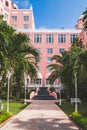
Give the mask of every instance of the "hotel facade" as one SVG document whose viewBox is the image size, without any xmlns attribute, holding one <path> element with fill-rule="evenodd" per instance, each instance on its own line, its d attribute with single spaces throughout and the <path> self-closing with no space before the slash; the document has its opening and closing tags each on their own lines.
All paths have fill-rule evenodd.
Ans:
<svg viewBox="0 0 87 130">
<path fill-rule="evenodd" d="M 37 82 L 34 82 L 31 84 L 29 76 L 27 77 L 27 81 L 28 87 L 50 87 L 50 86 L 49 82 L 48 77 L 50 74 L 50 68 L 47 68 L 48 65 L 55 62 L 51 59 L 53 55 L 61 55 L 62 52 L 69 49 L 70 48 L 72 44 L 74 39 L 77 37 L 83 38 L 82 39 L 83 41 L 85 46 L 87 46 L 86 44 L 87 40 L 87 32 L 84 32 L 83 30 L 83 26 L 82 17 L 79 18 L 75 27 L 75 29 L 63 29 L 65 28 L 59 29 L 36 29 L 35 26 L 33 11 L 32 7 L 31 5 L 29 9 L 18 9 L 17 5 L 11 2 L 13 1 L 10 0 L 0 0 L 0 14 L 3 15 L 4 15 L 4 19 L 8 22 L 8 24 L 17 30 L 17 32 L 19 32 L 24 33 L 28 35 L 33 46 L 40 52 L 41 58 L 40 62 L 39 62 L 37 70 L 38 70 L 38 78 Z M 54 86 L 55 87 L 60 87 L 60 85 L 59 81 L 55 81 Z"/>
</svg>

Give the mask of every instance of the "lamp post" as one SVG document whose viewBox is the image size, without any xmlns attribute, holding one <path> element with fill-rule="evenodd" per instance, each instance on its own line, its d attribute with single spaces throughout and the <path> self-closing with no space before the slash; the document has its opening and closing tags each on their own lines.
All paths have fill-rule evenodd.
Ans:
<svg viewBox="0 0 87 130">
<path fill-rule="evenodd" d="M 9 112 L 9 93 L 10 81 L 11 74 L 8 70 L 7 76 L 8 80 L 8 84 L 7 97 L 7 104 L 6 111 Z"/>
<path fill-rule="evenodd" d="M 59 98 L 60 102 L 59 100 L 59 105 L 62 105 L 61 100 L 61 93 L 62 87 L 61 89 L 61 84 L 60 82 L 59 93 Z"/>
<path fill-rule="evenodd" d="M 24 72 L 24 82 L 25 94 L 24 104 L 26 105 L 26 76 Z"/>
<path fill-rule="evenodd" d="M 75 80 L 75 112 L 78 112 L 78 108 L 77 97 L 77 73 L 74 74 Z"/>
</svg>

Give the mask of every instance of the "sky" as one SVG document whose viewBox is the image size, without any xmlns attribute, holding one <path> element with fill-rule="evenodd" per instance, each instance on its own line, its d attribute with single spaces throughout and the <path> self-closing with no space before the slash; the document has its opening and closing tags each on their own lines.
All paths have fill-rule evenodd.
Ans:
<svg viewBox="0 0 87 130">
<path fill-rule="evenodd" d="M 87 7 L 87 0 L 12 0 L 13 2 L 17 4 L 19 8 L 23 9 L 26 8 L 24 9 L 29 9 L 30 5 L 32 5 L 34 14 L 35 26 L 37 28 L 47 28 L 54 29 L 58 28 L 56 29 L 64 28 L 69 29 L 73 29 L 77 23 L 78 18 L 80 17 Z"/>
</svg>

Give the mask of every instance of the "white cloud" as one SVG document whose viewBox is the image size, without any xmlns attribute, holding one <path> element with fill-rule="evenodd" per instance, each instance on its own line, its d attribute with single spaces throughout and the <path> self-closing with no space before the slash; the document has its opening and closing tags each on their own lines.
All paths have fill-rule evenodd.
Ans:
<svg viewBox="0 0 87 130">
<path fill-rule="evenodd" d="M 17 6 L 21 9 L 28 9 L 30 6 L 30 1 L 28 0 L 12 0 L 16 5 L 17 3 Z"/>
</svg>

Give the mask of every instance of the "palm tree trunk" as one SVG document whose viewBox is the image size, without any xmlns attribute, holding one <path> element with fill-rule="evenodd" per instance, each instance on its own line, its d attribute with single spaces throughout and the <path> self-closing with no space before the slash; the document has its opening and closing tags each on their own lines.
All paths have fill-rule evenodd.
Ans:
<svg viewBox="0 0 87 130">
<path fill-rule="evenodd" d="M 0 83 L 0 91 L 4 88 L 4 84 L 6 79 L 6 74 L 4 73 L 2 77 L 2 79 Z"/>
<path fill-rule="evenodd" d="M 16 85 L 17 83 L 16 95 L 17 100 L 19 100 L 20 96 L 20 81 L 19 78 L 18 80 L 16 76 Z"/>
<path fill-rule="evenodd" d="M 10 84 L 10 97 L 12 97 L 12 89 L 13 77 L 11 77 L 10 81 L 11 79 Z"/>
</svg>

